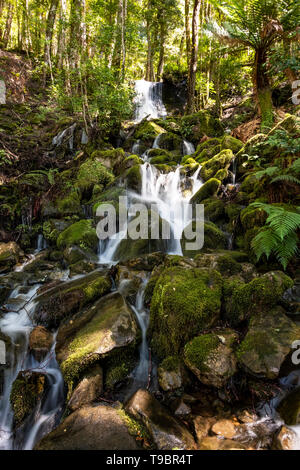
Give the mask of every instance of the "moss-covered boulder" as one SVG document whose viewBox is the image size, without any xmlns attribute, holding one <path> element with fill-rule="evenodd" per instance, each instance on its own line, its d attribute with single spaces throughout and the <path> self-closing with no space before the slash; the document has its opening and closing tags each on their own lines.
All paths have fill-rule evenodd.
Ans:
<svg viewBox="0 0 300 470">
<path fill-rule="evenodd" d="M 163 360 L 160 364 L 158 368 L 158 378 L 159 384 L 162 390 L 166 392 L 173 391 L 181 388 L 184 384 L 184 370 L 182 362 L 178 356 L 169 356 Z"/>
<path fill-rule="evenodd" d="M 129 169 L 125 174 L 125 180 L 127 189 L 140 193 L 142 185 L 142 180 L 141 165 L 135 165 Z"/>
<path fill-rule="evenodd" d="M 211 178 L 211 179 L 205 182 L 201 187 L 195 194 L 192 198 L 190 202 L 192 204 L 200 204 L 205 200 L 216 195 L 220 188 L 221 184 L 221 182 L 215 178 Z"/>
<path fill-rule="evenodd" d="M 272 309 L 279 301 L 287 289 L 293 286 L 293 281 L 281 271 L 276 271 L 267 273 L 260 277 L 254 279 L 250 282 L 245 284 L 234 280 L 227 282 L 224 287 L 225 291 L 225 318 L 231 325 L 235 326 L 248 319 L 252 316 L 258 313 L 265 312 Z"/>
<path fill-rule="evenodd" d="M 194 440 L 187 428 L 173 417 L 166 408 L 161 405 L 148 391 L 140 389 L 129 400 L 125 408 L 127 412 L 146 427 L 157 449 L 170 451 L 176 449 L 182 450 L 186 449 L 193 450 L 197 448 Z"/>
<path fill-rule="evenodd" d="M 215 198 L 206 199 L 202 201 L 202 202 L 204 206 L 204 215 L 206 220 L 216 223 L 216 222 L 225 218 L 225 209 L 226 207 L 224 201 L 221 200 L 215 197 Z"/>
<path fill-rule="evenodd" d="M 34 313 L 34 321 L 48 328 L 54 328 L 58 326 L 62 320 L 70 316 L 89 303 L 96 300 L 110 292 L 112 286 L 112 282 L 110 277 L 104 273 L 98 272 L 94 272 L 82 278 L 62 284 L 53 288 L 42 294 L 35 299 L 36 305 Z"/>
<path fill-rule="evenodd" d="M 46 240 L 51 244 L 56 244 L 58 236 L 71 225 L 72 225 L 72 220 L 68 219 L 49 219 L 44 222 L 42 227 L 43 231 L 43 235 L 45 239 Z"/>
<path fill-rule="evenodd" d="M 219 317 L 221 302 L 222 280 L 221 276 L 215 271 L 211 271 L 204 269 L 190 269 L 176 266 L 165 269 L 160 276 L 155 286 L 151 303 L 149 335 L 152 338 L 151 343 L 153 350 L 159 357 L 163 358 L 170 355 L 177 354 L 188 340 L 205 329 L 211 327 Z"/>
<path fill-rule="evenodd" d="M 13 266 L 20 261 L 20 260 L 24 254 L 20 247 L 14 242 L 9 242 L 7 243 L 0 243 L 0 272 L 4 272 L 9 270 Z"/>
<path fill-rule="evenodd" d="M 91 249 L 96 252 L 98 247 L 99 242 L 95 228 L 93 228 L 91 219 L 90 221 L 85 219 L 75 223 L 70 226 L 60 234 L 57 240 L 57 246 L 60 250 L 68 247 L 69 246 L 76 245 L 84 249 Z"/>
<path fill-rule="evenodd" d="M 80 382 L 75 389 L 68 403 L 68 407 L 70 410 L 75 411 L 80 408 L 86 405 L 93 403 L 98 397 L 102 395 L 103 389 L 103 370 L 99 364 L 97 364 L 86 372 L 83 379 Z"/>
<path fill-rule="evenodd" d="M 162 149 L 169 151 L 175 151 L 178 155 L 182 155 L 183 151 L 183 142 L 181 137 L 176 134 L 170 132 L 166 132 L 161 135 L 159 141 L 159 147 Z"/>
<path fill-rule="evenodd" d="M 233 376 L 237 370 L 236 359 L 231 348 L 230 340 L 226 341 L 226 333 L 225 334 L 209 333 L 194 338 L 184 347 L 184 360 L 186 365 L 196 376 L 200 381 L 206 385 L 221 388 L 225 386 L 229 378 Z M 235 334 L 229 330 L 232 334 L 227 337 L 232 336 L 234 341 Z"/>
<path fill-rule="evenodd" d="M 35 450 L 56 450 L 75 451 L 82 450 L 97 451 L 101 450 L 106 451 L 110 450 L 114 451 L 118 450 L 135 451 L 139 449 L 137 442 L 138 433 L 134 431 L 140 428 L 133 420 L 128 418 L 124 412 L 110 406 L 100 405 L 96 406 L 88 405 L 81 408 L 70 415 L 53 431 L 42 439 L 35 448 Z"/>
<path fill-rule="evenodd" d="M 208 111 L 201 111 L 191 115 L 187 115 L 182 118 L 181 123 L 181 131 L 184 137 L 189 141 L 197 145 L 204 136 L 211 137 L 218 137 L 224 134 L 223 127 L 219 119 L 214 118 Z"/>
<path fill-rule="evenodd" d="M 248 207 L 242 210 L 240 214 L 240 219 L 243 227 L 245 231 L 249 229 L 253 229 L 255 227 L 262 227 L 265 223 L 267 216 L 266 212 L 262 209 L 249 206 Z"/>
<path fill-rule="evenodd" d="M 142 122 L 138 124 L 134 133 L 134 138 L 138 140 L 142 140 L 144 142 L 153 142 L 157 136 L 158 137 L 161 134 L 167 132 L 163 128 L 153 121 L 151 121 L 143 120 Z"/>
<path fill-rule="evenodd" d="M 41 401 L 43 397 L 47 383 L 47 377 L 44 373 L 29 371 L 20 371 L 12 386 L 10 397 L 10 401 L 14 415 L 14 427 L 16 428 L 22 425 L 26 419 L 34 410 Z"/>
<path fill-rule="evenodd" d="M 246 372 L 257 377 L 271 379 L 276 379 L 279 375 L 281 366 L 285 360 L 293 350 L 292 347 L 293 342 L 299 339 L 300 335 L 300 328 L 287 317 L 281 307 L 277 307 L 266 312 L 265 310 L 253 317 L 250 322 L 249 331 L 237 350 L 237 357 L 240 365 Z"/>
<path fill-rule="evenodd" d="M 69 386 L 69 391 L 72 389 L 73 385 L 79 378 L 81 373 L 87 368 L 103 359 L 118 353 L 120 350 L 126 353 L 126 349 L 128 349 L 128 355 L 132 354 L 132 350 L 135 346 L 138 331 L 135 318 L 133 313 L 128 307 L 122 296 L 118 293 L 113 293 L 100 300 L 85 312 L 73 317 L 72 324 L 68 323 L 60 327 L 57 338 L 56 354 L 65 380 Z M 116 357 L 116 365 L 121 366 Z M 126 360 L 126 356 L 122 359 Z"/>
<path fill-rule="evenodd" d="M 57 219 L 65 217 L 74 216 L 83 216 L 83 212 L 81 204 L 81 195 L 79 189 L 74 186 L 71 191 L 65 192 L 57 196 L 54 200 L 50 200 L 48 196 L 44 196 L 41 201 L 41 214 L 44 219 Z"/>
<path fill-rule="evenodd" d="M 106 160 L 97 156 L 93 154 L 92 158 L 88 159 L 79 167 L 75 184 L 80 190 L 82 192 L 91 192 L 95 184 L 101 185 L 103 189 L 107 186 L 114 181 L 114 176 L 111 171 L 115 171 L 115 174 L 119 174 L 118 173 L 114 166 L 110 166 L 104 163 Z M 121 159 L 117 161 L 119 166 L 121 163 L 124 158 L 124 152 Z M 105 151 L 99 153 L 106 153 Z M 106 151 L 111 152 L 113 151 Z"/>
<path fill-rule="evenodd" d="M 226 236 L 216 225 L 211 222 L 199 223 L 199 226 L 194 220 L 186 227 L 182 235 L 181 244 L 183 255 L 193 259 L 197 255 L 202 251 L 210 249 L 226 249 L 228 245 L 228 241 Z M 190 249 L 188 244 L 196 242 L 197 236 L 199 241 L 203 238 L 204 246 L 194 249 Z M 187 239 L 186 234 L 190 232 L 196 235 L 191 239 Z"/>
<path fill-rule="evenodd" d="M 205 181 L 207 181 L 215 176 L 218 171 L 221 170 L 228 169 L 234 157 L 232 150 L 223 150 L 212 158 L 204 163 L 203 164 L 200 173 L 201 178 Z"/>
<path fill-rule="evenodd" d="M 235 154 L 241 150 L 244 146 L 243 142 L 229 135 L 225 135 L 221 141 L 221 146 L 222 150 L 225 149 L 229 149 Z"/>
<path fill-rule="evenodd" d="M 120 166 L 120 170 L 119 171 L 120 175 L 121 175 L 134 166 L 139 165 L 143 163 L 142 159 L 139 156 L 135 155 L 129 155 L 123 160 Z"/>
<path fill-rule="evenodd" d="M 96 263 L 98 259 L 97 254 L 96 256 L 95 252 L 90 249 L 82 248 L 79 246 L 75 245 L 71 245 L 64 249 L 63 253 L 63 257 L 65 261 L 68 265 L 73 265 L 77 263 L 84 262 L 86 261 Z"/>
</svg>

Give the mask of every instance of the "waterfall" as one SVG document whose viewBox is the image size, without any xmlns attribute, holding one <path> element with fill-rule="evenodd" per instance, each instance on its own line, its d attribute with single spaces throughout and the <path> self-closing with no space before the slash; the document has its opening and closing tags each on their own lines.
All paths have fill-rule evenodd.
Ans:
<svg viewBox="0 0 300 470">
<path fill-rule="evenodd" d="M 164 118 L 167 114 L 166 109 L 163 103 L 162 94 L 163 84 L 159 82 L 150 82 L 143 80 L 139 80 L 135 82 L 135 87 L 136 97 L 135 102 L 136 106 L 135 117 L 135 121 L 138 122 L 147 117 L 150 119 Z"/>
<path fill-rule="evenodd" d="M 43 234 L 39 234 L 37 239 L 37 243 L 36 252 L 39 252 L 46 249 L 47 247 L 47 242 L 44 237 Z"/>
<path fill-rule="evenodd" d="M 184 140 L 183 143 L 183 154 L 184 156 L 189 155 L 191 155 L 195 153 L 195 149 L 194 145 L 186 140 Z"/>
</svg>

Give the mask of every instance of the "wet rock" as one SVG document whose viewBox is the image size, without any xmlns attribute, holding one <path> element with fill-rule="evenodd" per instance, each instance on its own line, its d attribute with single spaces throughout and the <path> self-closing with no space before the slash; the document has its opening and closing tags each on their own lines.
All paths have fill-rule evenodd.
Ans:
<svg viewBox="0 0 300 470">
<path fill-rule="evenodd" d="M 116 284 L 119 291 L 125 298 L 130 300 L 134 303 L 136 295 L 142 282 L 145 277 L 145 273 L 138 272 L 129 270 L 126 266 L 118 266 L 116 278 Z"/>
<path fill-rule="evenodd" d="M 233 440 L 227 439 L 221 439 L 217 437 L 206 437 L 200 442 L 199 447 L 200 450 L 213 451 L 217 450 L 222 451 L 243 450 L 250 450 L 244 445 L 243 444 Z"/>
<path fill-rule="evenodd" d="M 68 265 L 73 265 L 81 261 L 96 262 L 97 262 L 97 257 L 95 253 L 90 250 L 84 249 L 78 246 L 74 245 L 70 246 L 69 246 L 63 251 L 63 256 Z"/>
<path fill-rule="evenodd" d="M 82 260 L 84 261 L 78 261 L 78 262 L 71 265 L 70 264 L 69 270 L 70 268 L 70 277 L 77 276 L 75 275 L 81 274 L 79 275 L 86 274 L 93 272 L 97 267 L 97 264 L 89 262 Z"/>
<path fill-rule="evenodd" d="M 255 376 L 271 379 L 277 378 L 279 374 L 281 366 L 285 360 L 292 351 L 292 343 L 300 337 L 300 328 L 287 317 L 281 307 L 277 307 L 272 310 L 258 314 L 251 319 L 248 332 L 237 351 L 237 356 L 240 366 L 247 372 Z"/>
<path fill-rule="evenodd" d="M 12 409 L 14 413 L 14 427 L 18 427 L 25 422 L 24 421 L 33 411 L 38 404 L 43 399 L 47 381 L 46 375 L 45 374 L 28 370 L 29 371 L 20 371 L 12 386 L 10 398 Z"/>
<path fill-rule="evenodd" d="M 137 337 L 137 327 L 135 318 L 133 313 L 129 308 L 121 295 L 116 292 L 101 299 L 85 312 L 81 312 L 68 323 L 61 326 L 58 333 L 56 351 L 57 355 L 57 359 L 60 364 L 65 381 L 69 384 L 69 389 L 72 388 L 74 382 L 86 368 L 103 358 L 122 351 L 133 350 Z"/>
<path fill-rule="evenodd" d="M 180 449 L 195 449 L 196 447 L 194 440 L 187 428 L 178 422 L 148 391 L 139 389 L 130 399 L 126 405 L 126 411 L 136 419 L 140 421 L 145 425 L 155 444 L 159 450 L 171 450 L 175 448 Z"/>
<path fill-rule="evenodd" d="M 52 346 L 53 340 L 53 335 L 47 329 L 42 326 L 36 326 L 31 332 L 29 338 L 29 349 L 33 355 L 37 359 L 35 360 L 41 361 L 47 354 L 50 350 Z"/>
<path fill-rule="evenodd" d="M 178 357 L 170 356 L 164 360 L 160 365 L 158 369 L 158 379 L 160 387 L 166 392 L 173 391 L 182 387 L 184 382 L 184 373 L 182 364 Z"/>
<path fill-rule="evenodd" d="M 95 401 L 97 397 L 101 396 L 103 389 L 103 370 L 99 365 L 95 365 L 91 371 L 85 374 L 84 378 L 80 382 L 75 389 L 67 406 L 73 411 L 78 409 Z"/>
<path fill-rule="evenodd" d="M 125 265 L 131 270 L 138 270 L 151 271 L 157 266 L 163 263 L 165 259 L 166 255 L 162 252 L 153 252 L 155 253 L 146 254 L 142 256 L 139 258 L 129 259 L 131 260 L 126 261 Z"/>
<path fill-rule="evenodd" d="M 284 398 L 280 403 L 277 409 L 280 415 L 287 425 L 293 425 L 300 424 L 300 388 L 293 391 Z"/>
<path fill-rule="evenodd" d="M 236 436 L 238 424 L 237 422 L 229 419 L 223 419 L 218 421 L 212 426 L 211 431 L 218 436 L 228 439 L 232 439 Z"/>
<path fill-rule="evenodd" d="M 149 335 L 152 339 L 151 344 L 154 351 L 160 358 L 179 353 L 180 349 L 194 336 L 203 330 L 212 326 L 218 318 L 220 314 L 222 283 L 222 279 L 219 273 L 205 269 L 190 269 L 178 266 L 174 266 L 164 270 L 156 283 L 151 302 L 150 317 Z"/>
<path fill-rule="evenodd" d="M 234 375 L 237 370 L 236 360 L 233 352 L 229 344 L 227 345 L 223 343 L 224 336 L 212 333 L 196 337 L 185 346 L 184 351 L 184 360 L 186 365 L 196 376 L 201 382 L 209 386 L 213 386 L 217 388 L 221 388 L 227 383 L 228 379 Z"/>
<path fill-rule="evenodd" d="M 8 271 L 11 267 L 18 263 L 20 259 L 24 256 L 24 254 L 20 247 L 14 242 L 10 242 L 6 243 L 0 243 L 0 272 L 4 272 Z"/>
<path fill-rule="evenodd" d="M 175 416 L 182 417 L 189 416 L 187 415 L 191 414 L 191 410 L 190 406 L 185 403 L 182 399 L 177 399 L 179 400 L 174 400 L 176 401 L 172 403 L 172 409 L 174 413 Z"/>
<path fill-rule="evenodd" d="M 87 304 L 97 299 L 110 292 L 112 285 L 110 277 L 104 272 L 98 271 L 79 279 L 65 283 L 51 289 L 37 297 L 35 301 L 37 305 L 34 314 L 34 321 L 50 329 L 58 326 L 62 320 L 71 315 Z"/>
<path fill-rule="evenodd" d="M 272 449 L 275 450 L 291 450 L 295 449 L 296 442 L 298 437 L 296 433 L 291 429 L 286 426 L 282 426 L 278 432 L 276 433 L 274 437 Z"/>
<path fill-rule="evenodd" d="M 118 410 L 109 406 L 85 406 L 68 416 L 57 428 L 39 442 L 35 449 L 38 450 L 107 450 L 138 450 L 139 448 L 134 436 L 130 435 L 126 421 Z"/>
<path fill-rule="evenodd" d="M 205 437 L 207 437 L 210 430 L 215 421 L 215 418 L 212 418 L 200 416 L 196 416 L 196 417 L 193 421 L 195 432 L 197 439 L 198 443 L 202 441 Z"/>
<path fill-rule="evenodd" d="M 78 246 L 83 245 L 95 252 L 96 254 L 99 242 L 96 232 L 96 229 L 92 225 L 92 220 L 83 219 L 75 223 L 70 226 L 60 234 L 57 240 L 57 247 L 61 250 L 69 246 L 76 245 Z"/>
</svg>

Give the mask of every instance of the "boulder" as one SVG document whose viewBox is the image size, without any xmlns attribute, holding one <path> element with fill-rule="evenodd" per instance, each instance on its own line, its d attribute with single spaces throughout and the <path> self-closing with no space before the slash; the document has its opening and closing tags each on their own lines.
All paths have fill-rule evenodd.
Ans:
<svg viewBox="0 0 300 470">
<path fill-rule="evenodd" d="M 36 360 L 40 361 L 47 355 L 51 348 L 53 343 L 53 337 L 52 333 L 42 326 L 36 326 L 31 332 L 29 338 L 29 349 L 32 354 L 36 359 Z"/>
<path fill-rule="evenodd" d="M 199 446 L 199 450 L 212 451 L 217 451 L 215 450 L 224 451 L 229 451 L 238 450 L 236 451 L 245 450 L 249 450 L 246 446 L 241 443 L 234 440 L 226 439 L 222 439 L 212 436 L 214 437 L 206 437 L 200 442 Z"/>
<path fill-rule="evenodd" d="M 212 433 L 223 438 L 229 439 L 233 439 L 236 435 L 238 430 L 238 423 L 230 419 L 222 419 L 213 424 L 213 425 L 211 429 Z"/>
<path fill-rule="evenodd" d="M 287 425 L 296 425 L 300 424 L 300 388 L 293 391 L 284 398 L 280 403 L 277 409 L 280 415 Z"/>
<path fill-rule="evenodd" d="M 89 372 L 85 373 L 84 377 L 77 386 L 72 394 L 71 398 L 68 403 L 68 408 L 73 411 L 78 409 L 93 402 L 102 394 L 103 390 L 103 370 L 97 363 Z"/>
<path fill-rule="evenodd" d="M 33 317 L 35 322 L 49 328 L 54 328 L 58 326 L 62 320 L 71 315 L 87 304 L 97 299 L 110 292 L 112 286 L 112 282 L 110 277 L 104 273 L 97 271 L 79 279 L 61 284 L 39 295 L 35 300 L 36 306 Z"/>
<path fill-rule="evenodd" d="M 20 260 L 24 255 L 24 254 L 19 246 L 14 242 L 9 242 L 7 243 L 0 243 L 0 273 L 8 271 L 13 266 L 19 262 Z"/>
<path fill-rule="evenodd" d="M 278 307 L 273 309 L 254 315 L 250 321 L 249 330 L 237 351 L 237 356 L 240 366 L 247 372 L 255 376 L 270 379 L 276 379 L 279 375 L 281 366 L 292 351 L 292 343 L 300 338 L 300 328 L 287 317 L 281 307 Z"/>
<path fill-rule="evenodd" d="M 159 450 L 172 450 L 176 449 L 185 450 L 194 450 L 196 445 L 192 436 L 185 426 L 179 423 L 148 391 L 140 389 L 129 400 L 125 407 L 126 411 L 136 419 L 142 422 L 147 429 L 154 443 Z"/>
<path fill-rule="evenodd" d="M 298 437 L 295 431 L 290 428 L 286 426 L 282 426 L 279 431 L 275 434 L 272 447 L 273 450 L 295 450 L 297 441 L 298 441 Z"/>
<path fill-rule="evenodd" d="M 228 169 L 234 157 L 232 150 L 223 150 L 212 158 L 204 163 L 203 164 L 200 171 L 200 176 L 205 182 L 214 177 L 219 170 Z"/>
<path fill-rule="evenodd" d="M 70 415 L 53 431 L 42 439 L 35 448 L 35 450 L 103 450 L 107 451 L 112 450 L 116 451 L 125 450 L 127 451 L 140 449 L 135 438 L 130 433 L 126 421 L 118 410 L 109 406 L 85 406 Z"/>
<path fill-rule="evenodd" d="M 206 136 L 209 137 L 217 137 L 222 136 L 224 132 L 223 127 L 220 120 L 215 118 L 207 111 L 202 110 L 196 113 L 189 115 L 184 116 L 181 120 L 181 124 L 183 128 L 183 134 L 186 139 L 197 145 L 202 138 Z"/>
<path fill-rule="evenodd" d="M 230 344 L 226 344 L 226 341 L 222 340 L 222 335 L 219 336 L 214 333 L 199 336 L 190 341 L 184 348 L 184 360 L 186 365 L 196 376 L 199 380 L 206 385 L 218 388 L 223 388 L 226 384 L 229 378 L 233 376 L 237 370 L 236 360 L 232 350 Z"/>
<path fill-rule="evenodd" d="M 200 269 L 187 268 L 179 266 L 165 268 L 156 283 L 151 301 L 149 335 L 152 339 L 151 344 L 154 352 L 161 358 L 179 353 L 180 349 L 194 336 L 203 330 L 211 327 L 219 317 L 220 313 L 222 285 L 222 277 L 215 271 L 210 271 L 204 268 Z"/>
<path fill-rule="evenodd" d="M 103 150 L 97 150 L 92 153 L 92 161 L 94 161 L 94 167 L 98 169 L 99 175 L 94 171 L 94 175 L 90 175 L 88 170 L 89 177 L 97 180 L 93 183 L 96 184 L 99 182 L 104 183 L 100 180 L 102 175 L 102 179 L 104 174 L 103 170 L 103 166 L 108 170 L 112 171 L 115 175 L 119 175 L 121 166 L 125 158 L 125 152 L 122 148 Z M 82 171 L 84 174 L 89 168 L 85 162 L 80 168 Z M 106 184 L 111 182 L 114 178 L 110 177 L 110 181 L 107 181 Z M 106 172 L 106 178 L 110 173 Z M 100 170 L 102 166 L 102 171 Z"/>
<path fill-rule="evenodd" d="M 196 416 L 193 421 L 194 428 L 196 437 L 197 437 L 197 442 L 200 443 L 204 438 L 208 436 L 210 430 L 215 421 L 215 418 L 206 417 L 200 416 Z"/>
<path fill-rule="evenodd" d="M 106 358 L 115 354 L 118 355 L 119 351 L 130 350 L 135 347 L 137 336 L 137 324 L 133 313 L 129 308 L 123 298 L 119 293 L 115 292 L 106 296 L 97 302 L 89 309 L 84 312 L 80 312 L 77 316 L 73 317 L 72 321 L 61 326 L 58 332 L 56 349 L 57 359 L 60 365 L 65 381 L 69 384 L 69 390 L 71 390 L 75 381 L 79 378 L 81 373 L 86 369 L 101 359 Z M 121 366 L 120 360 L 116 357 L 117 366 Z"/>
<path fill-rule="evenodd" d="M 71 245 L 66 248 L 63 253 L 63 256 L 68 265 L 73 265 L 77 263 L 78 262 L 84 261 L 93 262 L 97 262 L 97 257 L 94 252 L 88 249 L 84 249 L 79 246 L 75 245 Z"/>
<path fill-rule="evenodd" d="M 211 178 L 203 184 L 200 188 L 194 195 L 191 199 L 190 203 L 193 204 L 201 204 L 202 202 L 203 201 L 216 195 L 220 188 L 221 184 L 220 180 L 218 180 L 215 178 Z"/>
<path fill-rule="evenodd" d="M 158 370 L 158 379 L 160 387 L 166 392 L 173 391 L 182 387 L 184 383 L 184 372 L 182 364 L 179 358 L 173 356 L 169 356 L 159 365 Z"/>
<path fill-rule="evenodd" d="M 70 246 L 75 245 L 89 249 L 94 250 L 92 251 L 97 252 L 99 241 L 95 228 L 93 228 L 91 220 L 84 219 L 75 223 L 70 226 L 60 234 L 57 240 L 57 247 L 61 250 Z"/>
<path fill-rule="evenodd" d="M 12 386 L 10 397 L 10 401 L 14 415 L 14 428 L 18 427 L 23 424 L 25 420 L 33 411 L 43 398 L 47 382 L 47 378 L 45 374 L 28 370 L 29 371 L 20 371 Z"/>
</svg>

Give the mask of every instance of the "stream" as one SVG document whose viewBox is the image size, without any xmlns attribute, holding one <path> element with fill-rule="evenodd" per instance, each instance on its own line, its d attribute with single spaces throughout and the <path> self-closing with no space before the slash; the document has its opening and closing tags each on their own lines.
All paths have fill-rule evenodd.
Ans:
<svg viewBox="0 0 300 470">
<path fill-rule="evenodd" d="M 28 290 L 22 284 L 12 292 L 10 299 L 22 300 L 23 306 L 17 311 L 9 311 L 0 318 L 0 331 L 9 337 L 12 345 L 7 359 L 8 363 L 4 371 L 4 386 L 0 404 L 0 450 L 22 449 L 26 450 L 33 449 L 36 443 L 59 423 L 64 409 L 65 392 L 62 375 L 55 357 L 55 333 L 51 352 L 39 363 L 28 351 L 29 334 L 35 326 L 31 319 L 36 305 L 34 299 L 41 284 L 36 284 Z M 141 166 L 142 176 L 142 188 L 140 193 L 128 192 L 129 213 L 131 203 L 142 202 L 149 206 L 154 205 L 160 217 L 170 224 L 171 236 L 166 245 L 166 254 L 182 255 L 180 236 L 191 220 L 187 211 L 187 204 L 203 183 L 199 178 L 200 166 L 191 177 L 182 172 L 180 166 L 170 173 L 164 174 L 149 163 L 147 151 L 141 156 L 145 163 Z M 48 389 L 47 397 L 41 405 L 25 423 L 21 430 L 14 434 L 13 429 L 13 414 L 10 404 L 10 397 L 12 386 L 19 372 L 29 370 L 37 372 L 41 371 L 47 375 Z M 129 393 L 133 393 L 140 388 L 146 388 L 149 381 L 149 349 L 147 341 L 147 330 L 149 322 L 149 312 L 144 305 L 144 293 L 148 278 L 144 278 L 140 286 L 135 304 L 131 306 L 141 331 L 141 340 L 138 363 L 131 374 L 132 380 Z M 138 98 L 135 119 L 137 123 L 146 117 L 152 118 L 166 117 L 166 111 L 162 99 L 162 83 L 153 83 L 142 80 L 136 82 L 136 90 Z M 99 242 L 99 265 L 117 265 L 116 252 L 126 233 L 120 232 L 106 242 Z M 278 420 L 274 411 L 278 401 L 273 400 L 267 409 L 261 410 L 262 419 L 267 418 Z M 29 263 L 42 250 L 46 248 L 45 240 L 39 235 L 35 252 Z M 183 140 L 183 155 L 191 155 L 195 150 L 193 144 Z M 294 428 L 299 437 L 294 449 L 300 449 L 300 425 Z M 155 140 L 152 148 L 159 148 L 159 135 Z M 138 142 L 132 148 L 132 153 L 139 153 Z M 24 265 L 18 267 L 18 272 L 23 269 Z M 288 385 L 288 377 L 283 384 Z M 65 281 L 69 280 L 67 272 Z M 91 217 L 88 210 L 86 216 Z"/>
</svg>

